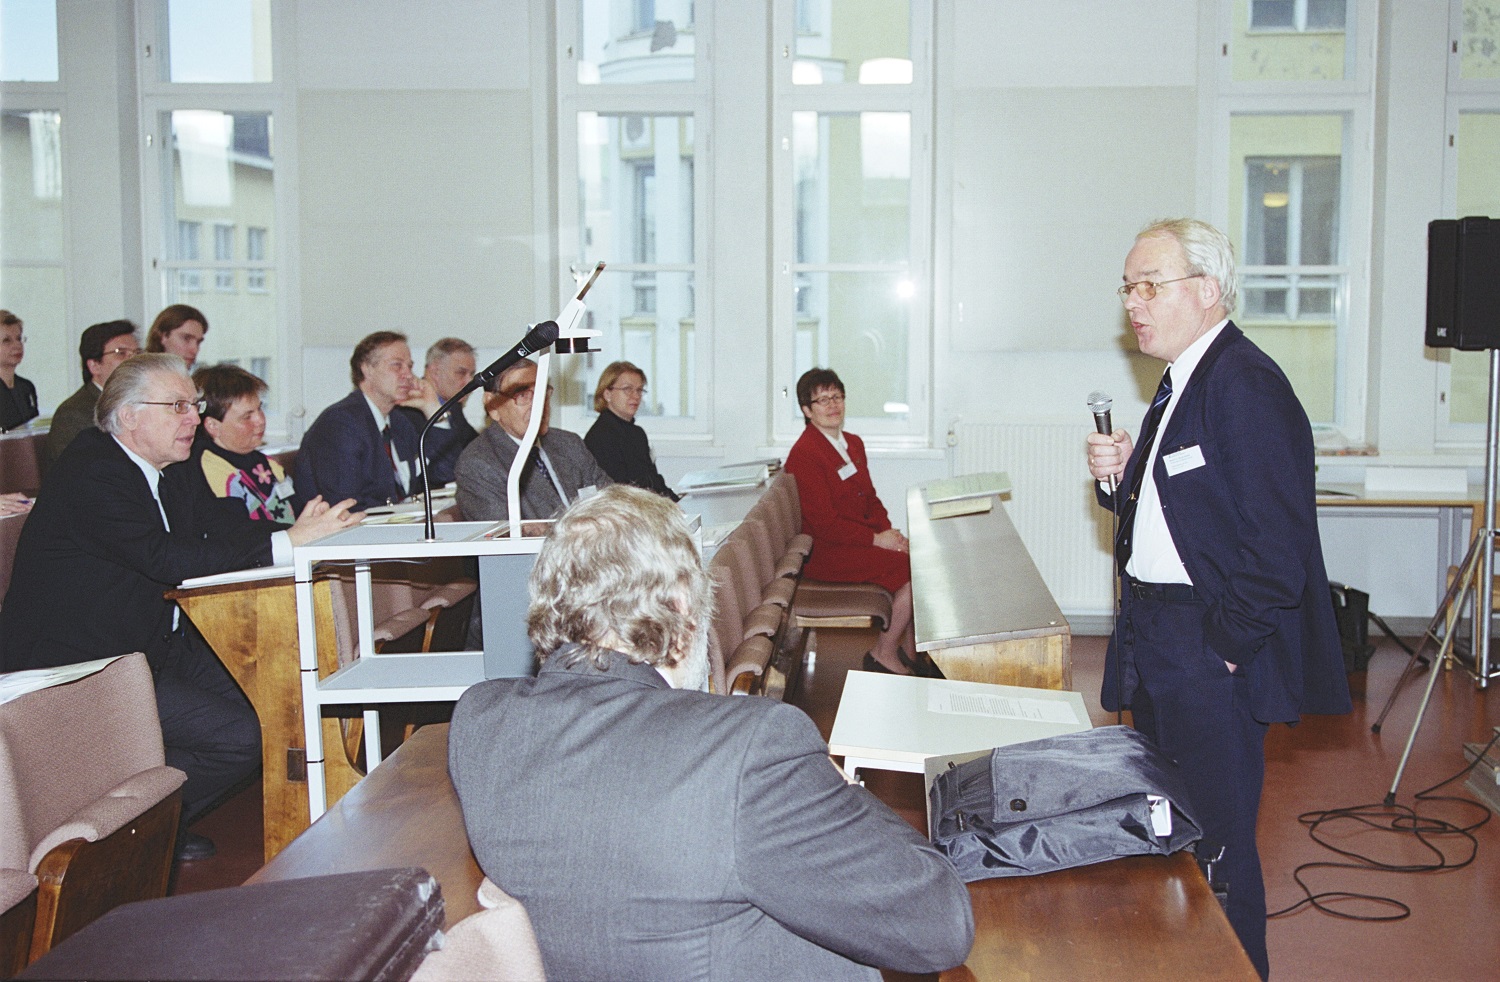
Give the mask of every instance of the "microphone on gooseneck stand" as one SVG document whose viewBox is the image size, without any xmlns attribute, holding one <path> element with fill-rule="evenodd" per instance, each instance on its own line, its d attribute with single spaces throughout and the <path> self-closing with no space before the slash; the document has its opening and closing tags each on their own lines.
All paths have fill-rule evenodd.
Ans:
<svg viewBox="0 0 1500 982">
<path fill-rule="evenodd" d="M 1088 396 L 1089 409 L 1093 415 L 1097 432 L 1107 436 L 1113 432 L 1111 417 L 1112 400 L 1107 394 L 1096 390 Z M 1122 680 L 1124 652 L 1118 649 L 1120 639 L 1116 637 L 1116 653 L 1115 691 L 1117 703 L 1116 725 L 1123 724 L 1123 685 Z M 1118 540 L 1118 524 L 1120 504 L 1118 500 L 1118 481 L 1112 474 L 1109 481 L 1112 493 L 1112 543 Z M 1113 585 L 1113 608 L 1117 618 L 1120 611 L 1120 581 L 1114 570 L 1115 558 L 1111 553 L 1111 577 Z"/>
<path fill-rule="evenodd" d="M 432 498 L 426 464 L 425 441 L 426 435 L 437 421 L 452 411 L 466 395 L 489 382 L 522 359 L 537 352 L 558 340 L 560 329 L 556 321 L 548 320 L 535 325 L 524 337 L 487 368 L 475 374 L 469 382 L 442 405 L 427 422 L 420 433 L 418 459 L 420 465 L 424 499 L 424 532 L 427 541 L 436 541 Z"/>
</svg>

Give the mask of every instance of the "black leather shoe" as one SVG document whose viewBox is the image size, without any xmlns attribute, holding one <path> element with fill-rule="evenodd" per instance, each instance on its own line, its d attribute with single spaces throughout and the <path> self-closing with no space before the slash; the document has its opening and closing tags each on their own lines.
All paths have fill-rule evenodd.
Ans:
<svg viewBox="0 0 1500 982">
<path fill-rule="evenodd" d="M 216 855 L 216 847 L 212 840 L 205 836 L 195 833 L 183 831 L 178 837 L 174 852 L 174 859 L 180 862 L 188 862 L 210 858 Z"/>
<path fill-rule="evenodd" d="M 898 646 L 897 656 L 900 661 L 913 675 L 935 679 L 945 679 L 946 677 L 931 659 L 919 652 L 915 658 L 909 657 L 902 646 Z"/>
<path fill-rule="evenodd" d="M 888 674 L 896 674 L 875 659 L 871 653 L 867 652 L 864 656 L 862 664 L 862 670 L 868 672 Z"/>
</svg>

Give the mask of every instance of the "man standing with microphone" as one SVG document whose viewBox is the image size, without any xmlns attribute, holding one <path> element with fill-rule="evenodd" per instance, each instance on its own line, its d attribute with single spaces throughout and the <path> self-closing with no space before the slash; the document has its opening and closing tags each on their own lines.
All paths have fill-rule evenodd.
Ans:
<svg viewBox="0 0 1500 982">
<path fill-rule="evenodd" d="M 1157 221 L 1140 232 L 1126 259 L 1120 294 L 1141 352 L 1169 364 L 1142 426 L 1138 446 L 1124 430 L 1088 435 L 1088 461 L 1100 502 L 1119 516 L 1114 546 L 1122 600 L 1107 658 L 1101 701 L 1107 709 L 1131 708 L 1134 725 L 1180 764 L 1208 850 L 1225 849 L 1216 876 L 1227 882 L 1229 919 L 1258 972 L 1268 976 L 1265 895 L 1256 843 L 1256 821 L 1264 773 L 1264 741 L 1269 723 L 1295 723 L 1302 713 L 1345 713 L 1351 707 L 1316 521 L 1312 433 L 1306 416 L 1282 371 L 1228 319 L 1237 302 L 1238 282 L 1231 245 L 1223 232 L 1195 219 Z"/>
</svg>

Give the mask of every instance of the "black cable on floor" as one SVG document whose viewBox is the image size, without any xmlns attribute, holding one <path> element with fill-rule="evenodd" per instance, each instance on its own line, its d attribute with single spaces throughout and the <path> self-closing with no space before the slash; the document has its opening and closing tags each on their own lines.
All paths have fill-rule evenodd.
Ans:
<svg viewBox="0 0 1500 982">
<path fill-rule="evenodd" d="M 1292 874 L 1305 897 L 1290 906 L 1268 914 L 1269 918 L 1285 916 L 1309 906 L 1332 916 L 1357 921 L 1396 921 L 1410 916 L 1411 907 L 1391 897 L 1338 890 L 1315 892 L 1303 878 L 1306 872 L 1318 869 L 1349 869 L 1407 873 L 1428 873 L 1459 869 L 1470 865 L 1477 856 L 1478 844 L 1473 832 L 1488 822 L 1492 814 L 1484 804 L 1465 798 L 1433 795 L 1437 790 L 1467 775 L 1500 740 L 1498 732 L 1461 771 L 1414 796 L 1416 802 L 1450 802 L 1479 809 L 1483 816 L 1471 824 L 1462 826 L 1418 814 L 1415 808 L 1379 803 L 1303 813 L 1297 819 L 1308 828 L 1310 837 L 1325 848 L 1347 858 L 1349 862 L 1324 861 L 1300 864 Z M 1333 844 L 1319 833 L 1334 823 L 1350 823 L 1379 831 L 1410 835 L 1435 857 L 1430 863 L 1392 864 Z M 1468 855 L 1460 861 L 1451 861 L 1435 840 L 1454 836 L 1468 842 Z M 1353 905 L 1388 909 L 1383 913 L 1360 913 L 1338 909 L 1337 905 Z"/>
</svg>

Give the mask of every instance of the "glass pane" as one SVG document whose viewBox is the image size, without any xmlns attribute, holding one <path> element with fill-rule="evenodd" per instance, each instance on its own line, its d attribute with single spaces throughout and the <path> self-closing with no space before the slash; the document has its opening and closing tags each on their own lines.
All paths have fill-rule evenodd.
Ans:
<svg viewBox="0 0 1500 982">
<path fill-rule="evenodd" d="M 5 265 L 0 271 L 0 281 L 3 285 L 4 306 L 23 321 L 23 332 L 26 338 L 24 357 L 18 373 L 35 384 L 42 413 L 47 414 L 80 386 L 80 367 L 77 352 L 76 334 L 69 335 L 65 313 L 65 274 L 61 266 L 40 267 Z"/>
<path fill-rule="evenodd" d="M 796 58 L 793 65 L 793 84 L 911 84 L 910 0 L 797 0 L 796 19 Z"/>
<path fill-rule="evenodd" d="M 694 78 L 694 0 L 579 0 L 579 43 L 577 80 L 579 84 L 645 84 L 667 82 L 691 82 Z"/>
<path fill-rule="evenodd" d="M 1238 324 L 1282 367 L 1314 423 L 1337 423 L 1337 354 L 1343 316 L 1339 298 L 1344 276 L 1299 273 L 1301 267 L 1341 264 L 1341 166 L 1344 118 L 1337 115 L 1235 115 L 1230 122 L 1230 236 L 1245 267 L 1274 267 L 1246 275 Z"/>
<path fill-rule="evenodd" d="M 578 128 L 580 247 L 588 266 L 601 259 L 607 263 L 682 264 L 694 262 L 694 170 L 693 121 L 691 116 L 650 116 L 579 113 Z"/>
<path fill-rule="evenodd" d="M 63 234 L 60 113 L 6 111 L 0 114 L 0 226 L 0 259 L 7 263 L 18 261 L 61 261 L 63 257 Z"/>
<path fill-rule="evenodd" d="M 1352 76 L 1352 60 L 1355 50 L 1348 0 L 1235 0 L 1233 32 L 1231 43 L 1233 81 L 1316 81 L 1341 80 Z"/>
<path fill-rule="evenodd" d="M 1500 112 L 1462 112 L 1459 116 L 1456 144 L 1457 154 L 1457 178 L 1456 215 L 1500 217 L 1500 181 L 1496 180 L 1496 162 L 1500 157 Z M 1488 352 L 1465 352 L 1454 350 L 1451 354 L 1449 421 L 1455 423 L 1484 424 L 1487 419 L 1488 393 Z M 1466 24 L 1472 2 L 1465 7 Z"/>
<path fill-rule="evenodd" d="M 199 308 L 210 321 L 199 364 L 231 360 L 243 366 L 262 358 L 275 375 L 279 358 L 273 270 L 247 267 L 252 263 L 271 263 L 275 223 L 273 129 L 271 114 L 186 110 L 171 113 L 173 196 L 166 239 L 170 254 L 166 279 L 167 303 L 184 302 Z M 186 265 L 194 260 L 233 265 L 218 268 Z M 274 388 L 277 380 L 264 378 Z"/>
<path fill-rule="evenodd" d="M 909 416 L 907 361 L 914 290 L 909 276 L 899 273 L 811 273 L 799 275 L 793 378 L 785 381 L 789 386 L 807 369 L 827 366 L 838 372 L 847 390 L 847 416 L 906 420 Z M 793 407 L 796 418 L 801 420 L 800 409 Z"/>
<path fill-rule="evenodd" d="M 608 363 L 626 359 L 646 373 L 648 390 L 638 412 L 639 416 L 690 417 L 694 415 L 697 374 L 695 292 L 692 274 L 683 272 L 605 271 L 587 296 L 592 327 L 604 332 L 594 343 L 599 352 L 584 359 L 572 358 L 554 362 L 554 371 L 563 374 L 557 385 L 560 402 L 581 408 L 592 417 L 594 388 L 601 371 Z"/>
<path fill-rule="evenodd" d="M 905 262 L 910 256 L 910 119 L 908 113 L 874 112 L 835 115 L 801 111 L 793 113 L 793 162 L 796 185 L 796 262 L 809 264 Z"/>
<path fill-rule="evenodd" d="M 56 6 L 55 0 L 0 0 L 0 81 L 59 82 Z"/>
<path fill-rule="evenodd" d="M 1462 30 L 1459 48 L 1461 77 L 1465 79 L 1489 79 L 1500 78 L 1500 3 L 1495 0 L 1464 0 Z"/>
<path fill-rule="evenodd" d="M 168 0 L 169 62 L 169 81 L 183 83 L 244 83 L 272 81 L 272 45 L 270 0 Z"/>
</svg>

